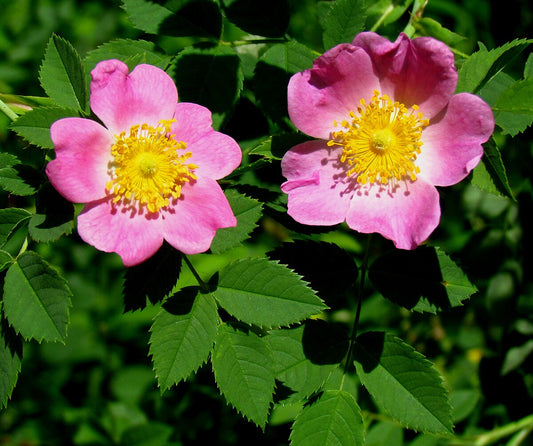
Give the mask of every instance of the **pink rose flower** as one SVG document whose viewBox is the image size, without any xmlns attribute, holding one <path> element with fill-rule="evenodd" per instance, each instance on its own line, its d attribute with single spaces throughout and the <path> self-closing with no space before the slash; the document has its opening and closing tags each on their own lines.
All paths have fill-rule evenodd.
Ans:
<svg viewBox="0 0 533 446">
<path fill-rule="evenodd" d="M 440 218 L 439 194 L 435 186 L 450 186 L 464 179 L 480 160 L 483 154 L 482 144 L 488 140 L 494 129 L 494 120 L 490 107 L 477 96 L 466 93 L 454 94 L 457 82 L 457 74 L 452 53 L 445 44 L 429 37 L 422 37 L 411 40 L 402 32 L 394 43 L 372 32 L 365 32 L 356 36 L 352 44 L 341 44 L 331 49 L 315 60 L 312 68 L 293 75 L 288 86 L 288 109 L 291 120 L 300 131 L 319 139 L 300 144 L 289 150 L 281 160 L 282 172 L 287 179 L 281 189 L 288 194 L 288 213 L 298 222 L 310 225 L 334 225 L 345 221 L 350 228 L 363 233 L 376 232 L 393 241 L 397 248 L 414 249 L 427 238 L 438 225 Z"/>
<path fill-rule="evenodd" d="M 149 64 L 138 65 L 130 74 L 127 65 L 117 60 L 99 62 L 92 72 L 90 106 L 103 125 L 91 119 L 69 118 L 56 121 L 51 128 L 51 135 L 55 148 L 56 158 L 47 165 L 46 172 L 52 185 L 69 201 L 86 204 L 78 218 L 78 233 L 83 240 L 101 251 L 118 253 L 127 267 L 143 262 L 161 247 L 163 240 L 187 255 L 203 252 L 209 248 L 217 229 L 236 225 L 236 219 L 217 181 L 232 172 L 240 163 L 242 155 L 239 146 L 231 137 L 213 130 L 210 110 L 194 103 L 178 103 L 178 94 L 172 79 L 162 70 Z"/>
</svg>

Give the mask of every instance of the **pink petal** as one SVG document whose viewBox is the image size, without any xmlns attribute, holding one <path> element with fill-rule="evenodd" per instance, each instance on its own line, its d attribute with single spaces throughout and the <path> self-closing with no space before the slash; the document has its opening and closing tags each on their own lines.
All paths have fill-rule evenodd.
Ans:
<svg viewBox="0 0 533 446">
<path fill-rule="evenodd" d="M 174 116 L 177 121 L 173 125 L 171 130 L 178 140 L 187 142 L 187 152 L 191 152 L 192 156 L 188 161 L 199 166 L 194 172 L 198 175 L 216 179 L 223 178 L 239 166 L 242 158 L 242 152 L 236 141 L 228 135 L 212 130 L 211 112 L 206 107 L 191 103 L 178 103 Z"/>
<path fill-rule="evenodd" d="M 160 119 L 171 119 L 178 99 L 176 87 L 170 76 L 162 70 L 154 66 L 144 64 L 138 65 L 129 75 L 127 65 L 116 59 L 99 62 L 91 72 L 92 77 L 90 103 L 93 111 L 113 134 L 117 134 L 137 124 L 146 123 L 155 127 Z"/>
<path fill-rule="evenodd" d="M 325 141 L 310 141 L 295 146 L 286 153 L 281 162 L 282 172 L 288 181 L 281 186 L 282 190 L 288 194 L 288 214 L 299 223 L 310 225 L 334 225 L 344 221 L 348 210 L 353 191 L 348 180 L 344 166 L 338 160 L 341 150 L 328 147 Z"/>
<path fill-rule="evenodd" d="M 491 109 L 480 97 L 467 93 L 461 93 L 453 96 L 443 117 L 425 129 L 422 136 L 423 144 L 417 163 L 421 171 L 419 175 L 432 184 L 439 186 L 447 186 L 455 184 L 463 180 L 479 162 L 483 154 L 482 144 L 490 138 L 494 128 L 494 119 Z"/>
<path fill-rule="evenodd" d="M 237 221 L 225 196 L 217 182 L 209 178 L 200 178 L 193 184 L 186 184 L 182 190 L 182 195 L 175 206 L 164 214 L 163 227 L 164 239 L 175 248 L 186 254 L 195 254 L 207 251 L 218 228 L 237 226 Z"/>
<path fill-rule="evenodd" d="M 288 111 L 291 120 L 298 129 L 311 136 L 323 139 L 330 139 L 330 132 L 335 130 L 334 121 L 340 122 L 349 118 L 348 111 L 356 111 L 362 98 L 369 101 L 372 96 L 373 90 L 379 88 L 379 82 L 373 70 L 372 63 L 368 55 L 358 48 L 348 44 L 343 44 L 335 47 L 325 53 L 314 61 L 313 68 L 296 74 L 291 77 L 288 87 Z"/>
<path fill-rule="evenodd" d="M 113 207 L 109 199 L 87 204 L 78 218 L 78 233 L 85 242 L 104 252 L 115 252 L 121 257 L 125 266 L 129 267 L 140 263 L 152 256 L 161 247 L 163 240 L 161 226 L 162 222 L 160 214 L 134 215 L 129 211 L 122 211 Z"/>
<path fill-rule="evenodd" d="M 411 40 L 401 32 L 397 40 L 393 43 L 373 32 L 364 32 L 357 35 L 352 43 L 363 48 L 370 55 L 381 83 L 382 92 L 409 107 L 414 104 L 418 105 L 425 118 L 430 119 L 443 109 L 454 92 L 457 82 L 457 73 L 454 63 L 454 55 L 445 44 L 431 37 L 421 37 Z"/>
<path fill-rule="evenodd" d="M 401 183 L 399 188 L 391 194 L 385 189 L 380 191 L 378 186 L 373 186 L 367 190 L 361 190 L 354 194 L 346 220 L 349 227 L 361 233 L 379 233 L 386 238 L 392 240 L 398 249 L 414 249 L 425 240 L 439 224 L 440 216 L 439 196 L 437 190 L 430 184 L 419 179 L 406 185 Z"/>
<path fill-rule="evenodd" d="M 51 137 L 55 147 L 56 159 L 49 162 L 46 168 L 47 175 L 54 188 L 68 200 L 77 203 L 84 203 L 100 199 L 105 197 L 105 187 L 109 177 L 107 171 L 108 163 L 111 159 L 111 147 L 113 143 L 113 138 L 109 131 L 95 121 L 81 118 L 66 118 L 54 122 L 51 127 Z"/>
</svg>

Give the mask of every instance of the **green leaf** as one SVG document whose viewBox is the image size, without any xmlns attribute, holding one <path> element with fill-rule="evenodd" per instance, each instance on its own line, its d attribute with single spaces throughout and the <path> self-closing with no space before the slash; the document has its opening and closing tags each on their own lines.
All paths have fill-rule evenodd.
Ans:
<svg viewBox="0 0 533 446">
<path fill-rule="evenodd" d="M 157 34 L 162 23 L 173 14 L 170 10 L 152 1 L 140 0 L 122 0 L 123 7 L 127 13 L 130 20 L 135 27 L 150 34 Z"/>
<path fill-rule="evenodd" d="M 256 66 L 253 79 L 253 85 L 256 96 L 266 114 L 276 122 L 281 122 L 288 120 L 287 107 L 287 87 L 290 77 L 296 73 L 312 67 L 314 59 L 319 55 L 307 47 L 295 41 L 290 41 L 284 44 L 279 44 L 271 46 L 261 57 Z"/>
<path fill-rule="evenodd" d="M 48 96 L 53 99 L 57 105 L 73 109 L 86 110 L 88 102 L 88 95 L 85 71 L 84 67 L 78 54 L 69 42 L 54 34 L 49 40 L 45 55 L 39 74 L 41 84 Z"/>
<path fill-rule="evenodd" d="M 449 46 L 454 46 L 463 41 L 465 37 L 453 32 L 450 30 L 442 26 L 440 23 L 433 19 L 428 17 L 422 17 L 414 22 L 414 26 L 416 30 L 420 35 L 433 37 L 443 42 Z"/>
<path fill-rule="evenodd" d="M 161 54 L 156 51 L 156 47 L 154 43 L 143 40 L 118 39 L 106 43 L 89 52 L 84 60 L 85 67 L 89 71 L 95 67 L 98 62 L 110 59 L 117 59 L 122 61 L 127 64 L 131 71 L 137 64 L 144 63 L 156 66 L 162 69 L 166 69 L 169 65 L 170 61 L 170 57 Z"/>
<path fill-rule="evenodd" d="M 182 254 L 167 243 L 163 243 L 162 247 L 151 257 L 141 264 L 128 268 L 125 274 L 125 278 L 123 292 L 125 307 L 125 311 L 133 311 L 146 307 L 146 297 L 153 304 L 160 302 L 172 291 L 179 277 L 181 270 Z"/>
<path fill-rule="evenodd" d="M 224 10 L 226 17 L 233 23 L 243 30 L 251 34 L 269 37 L 283 37 L 288 27 L 290 17 L 289 2 L 286 0 L 272 0 L 258 4 L 257 0 L 223 0 Z"/>
<path fill-rule="evenodd" d="M 480 391 L 476 389 L 458 389 L 450 392 L 450 403 L 452 407 L 452 415 L 454 423 L 457 423 L 465 419 L 473 412 L 481 397 Z"/>
<path fill-rule="evenodd" d="M 484 155 L 481 161 L 473 171 L 471 183 L 476 186 L 485 191 L 497 195 L 502 195 L 512 199 L 514 201 L 516 200 L 509 183 L 505 167 L 502 160 L 500 152 L 493 138 L 491 138 L 484 146 Z"/>
<path fill-rule="evenodd" d="M 0 272 L 3 271 L 9 267 L 14 261 L 14 260 L 10 253 L 6 251 L 2 250 L 0 250 Z"/>
<path fill-rule="evenodd" d="M 427 247 L 422 246 L 413 251 L 395 250 L 378 258 L 371 266 L 369 270 L 369 277 L 380 293 L 390 300 L 411 310 L 435 313 L 442 310 L 463 305 L 462 301 L 476 292 L 477 288 L 471 284 L 464 272 L 439 248 Z"/>
<path fill-rule="evenodd" d="M 163 391 L 185 379 L 206 361 L 213 346 L 219 321 L 216 304 L 211 295 L 200 293 L 198 288 L 190 287 L 182 290 L 167 300 L 163 305 L 162 310 L 158 313 L 150 330 L 150 354 L 153 359 L 154 367 L 160 388 Z"/>
<path fill-rule="evenodd" d="M 217 130 L 234 107 L 243 87 L 243 74 L 238 56 L 234 49 L 227 46 L 217 46 L 209 48 L 188 48 L 179 53 L 176 63 L 176 81 L 180 97 L 180 101 L 197 103 L 203 105 L 211 110 L 213 114 L 213 126 Z"/>
<path fill-rule="evenodd" d="M 508 42 L 501 46 L 488 51 L 483 45 L 478 52 L 472 54 L 461 66 L 458 72 L 459 77 L 456 92 L 468 92 L 475 93 L 479 90 L 527 47 L 533 40 L 523 39 L 516 39 L 511 42 Z"/>
<path fill-rule="evenodd" d="M 502 367 L 501 374 L 505 375 L 519 367 L 533 352 L 533 338 L 525 343 L 523 345 L 511 348 L 507 351 Z"/>
<path fill-rule="evenodd" d="M 366 437 L 365 446 L 403 446 L 403 432 L 401 426 L 388 422 L 379 422 L 374 424 L 368 432 Z"/>
<path fill-rule="evenodd" d="M 121 437 L 120 445 L 127 446 L 163 446 L 170 445 L 169 441 L 174 429 L 166 424 L 155 422 L 150 422 L 131 427 L 125 430 Z"/>
<path fill-rule="evenodd" d="M 36 253 L 28 251 L 20 255 L 17 260 L 8 270 L 5 278 L 4 289 L 4 314 L 17 333 L 21 334 L 26 339 L 35 339 L 40 342 L 43 340 L 64 342 L 67 334 L 67 326 L 69 322 L 69 310 L 72 294 L 65 280 L 44 260 Z"/>
<path fill-rule="evenodd" d="M 410 346 L 394 336 L 381 332 L 367 332 L 357 337 L 355 348 L 355 362 L 357 373 L 361 381 L 379 406 L 403 425 L 409 428 L 429 433 L 448 433 L 452 431 L 451 409 L 441 377 L 432 364 Z"/>
<path fill-rule="evenodd" d="M 41 180 L 41 175 L 29 165 L 22 164 L 17 157 L 8 153 L 0 153 L 0 187 L 4 190 L 15 195 L 24 196 L 33 195 L 38 187 Z"/>
<path fill-rule="evenodd" d="M 380 26 L 388 25 L 398 20 L 407 10 L 413 1 L 413 0 L 375 0 L 368 3 L 367 13 L 368 17 L 366 23 L 366 29 L 373 29 L 379 23 Z"/>
<path fill-rule="evenodd" d="M 47 149 L 52 149 L 54 146 L 50 136 L 50 128 L 53 123 L 58 120 L 64 118 L 79 116 L 76 110 L 68 108 L 55 106 L 57 107 L 38 107 L 31 110 L 22 115 L 15 121 L 11 124 L 11 128 L 20 136 L 30 143 L 36 146 Z"/>
<path fill-rule="evenodd" d="M 318 320 L 309 320 L 303 325 L 295 328 L 274 330 L 268 333 L 267 340 L 273 353 L 275 374 L 278 379 L 293 392 L 289 396 L 290 401 L 299 401 L 319 391 L 329 376 L 338 366 L 346 354 L 348 347 L 348 337 L 344 326 L 331 324 Z"/>
<path fill-rule="evenodd" d="M 514 136 L 523 131 L 533 123 L 533 78 L 529 78 L 524 80 L 514 82 L 497 99 L 493 107 L 494 116 L 496 124 L 502 128 L 504 133 Z"/>
<path fill-rule="evenodd" d="M 22 343 L 20 338 L 16 335 L 11 327 L 9 327 L 7 322 L 0 313 L 0 409 L 6 406 L 18 379 L 18 375 L 21 369 L 22 349 Z"/>
<path fill-rule="evenodd" d="M 298 275 L 283 265 L 263 259 L 240 259 L 224 267 L 219 273 L 218 284 L 213 294 L 222 307 L 233 316 L 246 323 L 267 327 L 273 327 L 284 326 L 298 322 L 323 310 L 326 306 Z"/>
<path fill-rule="evenodd" d="M 29 234 L 32 239 L 38 242 L 47 243 L 58 239 L 60 236 L 71 233 L 73 228 L 74 205 L 63 197 L 48 183 L 39 190 L 36 199 L 36 214 L 32 215 L 29 224 Z"/>
<path fill-rule="evenodd" d="M 325 15 L 319 17 L 320 23 L 323 29 L 323 42 L 325 49 L 329 49 L 341 43 L 351 43 L 356 34 L 364 30 L 366 18 L 366 9 L 365 0 L 338 0 L 332 3 Z"/>
<path fill-rule="evenodd" d="M 260 155 L 270 159 L 281 160 L 285 153 L 294 146 L 310 140 L 310 137 L 302 133 L 283 133 L 269 136 L 267 140 L 263 141 L 251 149 L 248 153 L 251 155 Z"/>
<path fill-rule="evenodd" d="M 251 331 L 246 332 L 238 330 L 227 324 L 222 324 L 219 328 L 212 357 L 212 364 L 217 385 L 220 391 L 231 405 L 248 419 L 263 428 L 266 424 L 269 408 L 272 402 L 275 383 L 272 367 L 273 360 L 272 354 L 266 341 Z"/>
<path fill-rule="evenodd" d="M 223 228 L 218 230 L 211 244 L 211 251 L 215 254 L 220 254 L 239 245 L 248 238 L 253 229 L 257 227 L 257 223 L 262 214 L 262 204 L 256 200 L 239 193 L 232 188 L 224 192 L 229 203 L 237 220 L 237 227 Z"/>
<path fill-rule="evenodd" d="M 292 446 L 363 446 L 365 442 L 363 421 L 360 409 L 351 393 L 340 390 L 329 390 L 324 392 L 317 402 L 305 407 L 295 420 L 290 437 Z"/>
<path fill-rule="evenodd" d="M 5 209 L 0 209 L 0 245 L 4 245 L 9 238 L 20 225 L 28 221 L 32 214 L 24 209 L 14 208 L 7 208 Z"/>
</svg>

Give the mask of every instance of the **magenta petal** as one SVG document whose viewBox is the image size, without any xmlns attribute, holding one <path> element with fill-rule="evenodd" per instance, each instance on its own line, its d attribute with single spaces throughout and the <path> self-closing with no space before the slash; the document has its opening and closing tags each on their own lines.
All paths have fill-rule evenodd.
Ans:
<svg viewBox="0 0 533 446">
<path fill-rule="evenodd" d="M 181 196 L 177 204 L 164 214 L 163 227 L 164 239 L 175 248 L 186 254 L 195 254 L 207 251 L 210 246 L 217 229 L 236 226 L 237 221 L 227 200 L 222 190 L 216 181 L 208 178 L 200 178 L 193 184 L 184 185 Z"/>
<path fill-rule="evenodd" d="M 242 152 L 236 141 L 228 135 L 212 130 L 211 112 L 206 107 L 191 103 L 178 103 L 174 116 L 177 121 L 172 127 L 172 131 L 176 138 L 187 143 L 186 151 L 192 153 L 192 157 L 187 161 L 198 166 L 195 171 L 195 175 L 218 179 L 223 178 L 239 166 L 242 158 Z"/>
<path fill-rule="evenodd" d="M 125 266 L 129 267 L 140 263 L 152 256 L 161 247 L 163 240 L 161 228 L 161 216 L 151 219 L 139 214 L 134 215 L 129 211 L 125 212 L 112 207 L 110 200 L 104 200 L 86 205 L 78 218 L 78 233 L 85 242 L 104 252 L 115 252 L 121 257 Z"/>
<path fill-rule="evenodd" d="M 439 223 L 440 217 L 439 195 L 435 187 L 419 179 L 412 183 L 407 183 L 407 191 L 403 182 L 395 193 L 389 194 L 386 189 L 380 192 L 376 185 L 367 191 L 361 191 L 354 194 L 346 221 L 349 227 L 362 233 L 379 233 L 386 238 L 392 240 L 398 249 L 413 249 L 427 239 Z"/>
<path fill-rule="evenodd" d="M 51 127 L 51 137 L 55 147 L 56 158 L 47 164 L 46 172 L 51 183 L 58 192 L 70 201 L 77 203 L 84 203 L 101 199 L 105 196 L 106 183 L 109 179 L 107 171 L 108 163 L 111 159 L 111 146 L 113 142 L 113 138 L 109 131 L 95 121 L 81 118 L 66 118 L 54 122 Z"/>
<path fill-rule="evenodd" d="M 298 129 L 311 136 L 323 139 L 330 139 L 330 132 L 335 130 L 334 121 L 340 122 L 344 119 L 349 119 L 349 111 L 356 111 L 362 98 L 369 101 L 375 89 L 379 89 L 379 82 L 373 71 L 372 63 L 368 55 L 360 49 L 348 44 L 342 44 L 331 49 L 315 60 L 313 68 L 296 74 L 291 77 L 288 87 L 288 111 L 291 120 Z"/>
<path fill-rule="evenodd" d="M 310 225 L 334 225 L 344 221 L 350 202 L 351 195 L 350 186 L 344 167 L 338 161 L 340 149 L 329 148 L 325 141 L 310 141 L 298 145 L 289 150 L 282 159 L 281 165 L 283 174 L 288 180 L 281 187 L 284 192 L 288 194 L 288 214 L 299 223 Z"/>
<path fill-rule="evenodd" d="M 455 184 L 464 179 L 479 162 L 483 154 L 482 144 L 490 138 L 494 128 L 494 119 L 491 109 L 480 97 L 467 93 L 461 93 L 452 97 L 445 114 L 442 119 L 426 128 L 422 136 L 423 144 L 417 163 L 420 168 L 420 176 L 437 186 L 447 186 Z"/>
<path fill-rule="evenodd" d="M 91 73 L 92 77 L 90 103 L 93 111 L 114 134 L 127 130 L 133 125 L 145 123 L 156 126 L 160 119 L 171 119 L 178 99 L 176 87 L 168 74 L 155 66 L 143 64 L 136 66 L 134 70 L 128 74 L 128 67 L 123 62 L 116 60 L 108 60 L 98 63 Z"/>
<path fill-rule="evenodd" d="M 409 107 L 414 104 L 418 105 L 425 118 L 430 119 L 443 109 L 455 90 L 457 82 L 457 72 L 455 67 L 453 54 L 445 44 L 433 38 L 427 37 L 421 37 L 411 40 L 402 32 L 394 43 L 372 32 L 362 32 L 355 37 L 353 44 L 364 48 L 371 57 L 382 86 L 382 92 Z"/>
</svg>

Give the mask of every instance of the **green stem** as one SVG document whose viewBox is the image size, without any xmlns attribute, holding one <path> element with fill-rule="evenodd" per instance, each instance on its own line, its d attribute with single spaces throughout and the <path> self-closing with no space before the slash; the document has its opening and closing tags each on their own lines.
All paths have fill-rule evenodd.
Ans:
<svg viewBox="0 0 533 446">
<path fill-rule="evenodd" d="M 203 281 L 194 267 L 188 258 L 185 254 L 183 254 L 183 258 L 185 262 L 196 279 L 200 286 L 203 292 L 209 292 L 209 286 Z"/>
<path fill-rule="evenodd" d="M 487 433 L 478 436 L 475 442 L 475 446 L 485 446 L 494 443 L 499 440 L 522 430 L 529 430 L 533 429 L 533 414 L 521 419 L 513 423 L 508 424 L 495 429 Z"/>
<path fill-rule="evenodd" d="M 14 112 L 0 99 L 0 111 L 1 111 L 12 121 L 16 121 L 18 117 L 18 115 Z"/>
</svg>

